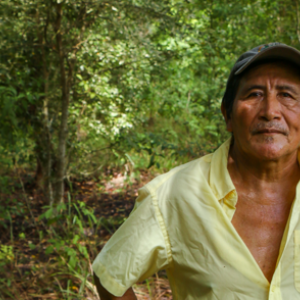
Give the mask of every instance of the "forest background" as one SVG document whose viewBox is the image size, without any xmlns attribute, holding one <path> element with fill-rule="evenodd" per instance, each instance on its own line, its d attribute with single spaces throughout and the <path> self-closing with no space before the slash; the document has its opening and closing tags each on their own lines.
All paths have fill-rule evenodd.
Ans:
<svg viewBox="0 0 300 300">
<path fill-rule="evenodd" d="M 98 299 L 92 280 L 91 262 L 111 235 L 127 217 L 133 207 L 138 188 L 156 175 L 214 150 L 228 137 L 220 111 L 220 105 L 230 69 L 240 54 L 260 44 L 278 41 L 300 49 L 299 0 L 235 0 L 89 0 L 83 1 L 61 0 L 0 0 L 0 241 L 0 299 Z M 140 299 L 172 299 L 171 292 L 163 272 L 134 287 Z"/>
</svg>

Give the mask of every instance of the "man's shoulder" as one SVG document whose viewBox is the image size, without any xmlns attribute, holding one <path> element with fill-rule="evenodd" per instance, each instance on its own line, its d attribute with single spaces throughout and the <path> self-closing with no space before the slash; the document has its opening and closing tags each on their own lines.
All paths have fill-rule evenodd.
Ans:
<svg viewBox="0 0 300 300">
<path fill-rule="evenodd" d="M 154 194 L 167 197 L 170 192 L 173 194 L 180 190 L 183 193 L 186 189 L 190 189 L 200 184 L 204 181 L 208 181 L 209 179 L 210 167 L 213 153 L 209 154 L 189 162 L 179 166 L 172 169 L 168 172 L 164 174 L 158 176 L 143 187 L 151 194 L 154 195 Z"/>
</svg>

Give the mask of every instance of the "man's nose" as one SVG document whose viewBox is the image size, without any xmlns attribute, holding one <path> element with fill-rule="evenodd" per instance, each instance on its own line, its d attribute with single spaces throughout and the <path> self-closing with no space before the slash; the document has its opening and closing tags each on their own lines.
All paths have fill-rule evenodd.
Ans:
<svg viewBox="0 0 300 300">
<path fill-rule="evenodd" d="M 264 98 L 261 102 L 261 106 L 260 113 L 259 117 L 267 121 L 271 121 L 275 119 L 280 119 L 281 117 L 281 106 L 276 94 L 277 93 L 275 93 L 270 92 L 266 94 Z"/>
</svg>

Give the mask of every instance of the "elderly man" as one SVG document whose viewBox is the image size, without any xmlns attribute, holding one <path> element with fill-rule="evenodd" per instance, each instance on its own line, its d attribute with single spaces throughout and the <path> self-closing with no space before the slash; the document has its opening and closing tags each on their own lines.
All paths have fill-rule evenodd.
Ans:
<svg viewBox="0 0 300 300">
<path fill-rule="evenodd" d="M 144 279 L 161 269 L 166 269 L 174 299 L 204 299 L 208 300 L 223 299 L 243 299 L 247 300 L 270 299 L 275 300 L 300 299 L 300 184 L 299 152 L 300 134 L 300 52 L 284 44 L 273 43 L 255 48 L 241 56 L 232 69 L 222 103 L 222 112 L 225 118 L 228 130 L 233 136 L 213 153 L 176 168 L 152 181 L 140 190 L 135 207 L 129 218 L 111 238 L 94 262 L 95 281 L 102 299 L 136 299 L 131 286 L 136 282 Z"/>
</svg>

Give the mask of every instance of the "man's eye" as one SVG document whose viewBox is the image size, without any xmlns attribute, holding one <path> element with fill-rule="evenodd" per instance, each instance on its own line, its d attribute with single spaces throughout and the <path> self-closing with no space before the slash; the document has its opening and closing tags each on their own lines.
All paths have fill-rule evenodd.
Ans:
<svg viewBox="0 0 300 300">
<path fill-rule="evenodd" d="M 288 93 L 282 93 L 282 96 L 285 97 L 291 98 L 291 95 Z"/>
<path fill-rule="evenodd" d="M 261 93 L 259 92 L 253 92 L 249 94 L 247 98 L 250 98 L 257 97 L 261 96 Z"/>
</svg>

